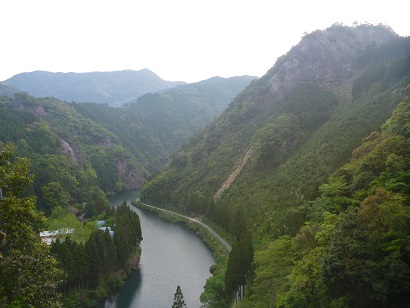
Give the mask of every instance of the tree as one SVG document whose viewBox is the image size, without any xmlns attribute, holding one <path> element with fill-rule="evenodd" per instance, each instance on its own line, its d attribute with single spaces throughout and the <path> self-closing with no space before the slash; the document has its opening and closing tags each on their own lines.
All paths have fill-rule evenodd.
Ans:
<svg viewBox="0 0 410 308">
<path fill-rule="evenodd" d="M 178 284 L 176 291 L 176 293 L 174 295 L 174 301 L 172 307 L 173 308 L 180 308 L 187 307 L 183 298 L 183 295 L 180 287 Z"/>
<path fill-rule="evenodd" d="M 43 201 L 44 205 L 44 209 L 49 215 L 52 211 L 52 210 L 59 206 L 64 207 L 67 205 L 70 198 L 70 196 L 66 190 L 61 186 L 60 182 L 51 182 L 44 186 L 42 187 Z"/>
<path fill-rule="evenodd" d="M 9 144 L 0 145 L 0 186 L 3 192 L 3 197 L 0 201 L 0 232 L 3 238 L 0 249 L 1 260 L 0 265 L 0 307 L 59 307 L 60 295 L 57 290 L 61 279 L 61 272 L 57 267 L 56 259 L 50 255 L 49 247 L 40 240 L 37 227 L 41 222 L 41 217 L 35 210 L 35 197 L 21 197 L 21 193 L 32 183 L 33 177 L 29 172 L 28 159 L 21 158 L 11 161 L 16 147 Z"/>
<path fill-rule="evenodd" d="M 291 238 L 288 236 L 283 236 L 270 243 L 266 249 L 260 251 L 255 254 L 255 262 L 256 268 L 254 281 L 252 287 L 252 292 L 251 299 L 256 303 L 255 307 L 273 307 L 275 303 L 277 295 L 282 292 L 287 288 L 289 281 L 287 277 L 291 272 L 294 265 L 293 260 L 293 256 L 295 252 L 295 248 Z"/>
</svg>

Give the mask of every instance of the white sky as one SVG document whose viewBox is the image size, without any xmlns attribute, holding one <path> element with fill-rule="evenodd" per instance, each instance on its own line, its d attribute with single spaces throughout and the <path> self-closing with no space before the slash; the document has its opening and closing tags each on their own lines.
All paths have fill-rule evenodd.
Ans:
<svg viewBox="0 0 410 308">
<path fill-rule="evenodd" d="M 193 82 L 216 76 L 228 77 L 247 74 L 261 76 L 275 63 L 276 59 L 299 42 L 304 32 L 311 32 L 317 29 L 325 29 L 337 21 L 350 25 L 355 21 L 389 25 L 399 35 L 410 36 L 410 3 L 405 0 L 322 0 L 284 0 L 280 1 L 256 0 L 130 0 L 0 0 L 0 80 L 5 80 L 18 73 L 39 70 L 58 72 L 71 72 L 108 71 L 128 69 L 139 70 L 147 67 L 165 80 Z"/>
</svg>

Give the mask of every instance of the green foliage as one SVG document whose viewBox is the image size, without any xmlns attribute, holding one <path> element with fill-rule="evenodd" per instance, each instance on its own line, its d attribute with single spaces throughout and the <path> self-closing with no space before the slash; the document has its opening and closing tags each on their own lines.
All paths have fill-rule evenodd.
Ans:
<svg viewBox="0 0 410 308">
<path fill-rule="evenodd" d="M 217 77 L 196 83 L 180 86 L 157 93 L 148 93 L 128 103 L 121 108 L 114 108 L 104 104 L 93 104 L 89 103 L 73 104 L 74 108 L 85 117 L 91 119 L 117 135 L 123 144 L 149 172 L 157 172 L 163 168 L 173 153 L 178 150 L 181 145 L 186 142 L 218 115 L 219 115 L 228 104 L 254 77 L 242 76 L 225 79 Z"/>
<path fill-rule="evenodd" d="M 320 186 L 321 196 L 315 200 L 310 208 L 310 219 L 294 238 L 279 238 L 270 243 L 267 249 L 257 252 L 255 256 L 256 269 L 252 289 L 251 304 L 256 307 L 268 306 L 291 307 L 404 307 L 409 305 L 410 279 L 410 232 L 408 227 L 410 222 L 410 211 L 408 207 L 408 198 L 410 179 L 407 175 L 410 167 L 409 138 L 397 133 L 406 131 L 399 126 L 407 125 L 400 113 L 405 111 L 409 101 L 407 96 L 386 123 L 382 135 L 372 135 L 365 139 L 360 147 L 354 151 L 352 161 L 340 169 L 328 179 L 328 183 Z M 289 268 L 282 276 L 278 270 Z M 291 248 L 279 246 L 286 242 Z M 270 249 L 278 246 L 277 250 Z"/>
<path fill-rule="evenodd" d="M 59 307 L 60 295 L 57 290 L 62 273 L 58 270 L 56 260 L 50 255 L 49 248 L 41 242 L 37 229 L 42 218 L 35 210 L 35 198 L 30 196 L 20 198 L 21 194 L 34 178 L 29 172 L 28 160 L 19 158 L 13 161 L 14 147 L 9 144 L 0 146 L 0 186 L 2 190 L 2 197 L 0 201 L 0 233 L 2 237 L 0 245 L 0 306 L 21 307 Z"/>
<path fill-rule="evenodd" d="M 205 304 L 207 307 L 214 308 L 220 308 L 228 306 L 228 302 L 225 290 L 225 281 L 223 276 L 218 275 L 214 275 L 208 279 L 204 288 L 205 289 L 200 298 L 201 302 Z"/>
<path fill-rule="evenodd" d="M 94 228 L 81 227 L 81 225 L 75 217 L 62 209 L 55 209 L 52 216 L 49 220 L 49 227 L 55 227 L 60 226 L 69 227 L 74 229 L 74 233 L 53 242 L 51 246 L 52 253 L 59 262 L 59 265 L 64 272 L 64 276 L 63 289 L 71 291 L 76 290 L 84 292 L 90 287 L 96 288 L 97 299 L 106 297 L 109 291 L 117 287 L 120 283 L 118 280 L 119 276 L 115 273 L 119 270 L 123 270 L 127 268 L 125 263 L 129 258 L 133 257 L 142 239 L 141 227 L 138 215 L 127 206 L 125 202 L 117 208 L 112 217 L 108 217 L 106 221 L 112 222 L 111 233 L 107 227 L 105 231 L 96 228 L 96 222 L 93 222 Z"/>
<path fill-rule="evenodd" d="M 89 215 L 95 215 L 95 209 L 107 203 L 104 197 L 99 199 L 96 192 L 101 189 L 106 193 L 133 188 L 139 185 L 146 173 L 131 153 L 122 146 L 116 136 L 91 120 L 80 115 L 70 104 L 61 102 L 52 98 L 37 99 L 25 93 L 16 93 L 14 98 L 3 97 L 0 106 L 0 142 L 12 142 L 18 145 L 16 152 L 19 156 L 26 157 L 31 161 L 31 171 L 36 175 L 31 187 L 31 192 L 37 196 L 37 207 L 49 215 L 56 206 L 70 206 L 76 204 L 87 204 L 86 208 L 81 210 Z"/>
<path fill-rule="evenodd" d="M 172 307 L 173 308 L 185 308 L 187 307 L 183 298 L 183 295 L 180 287 L 178 284 L 176 291 L 176 293 L 174 295 L 174 301 Z"/>
<path fill-rule="evenodd" d="M 127 259 L 131 255 L 142 240 L 142 235 L 140 223 L 138 215 L 127 206 L 125 202 L 117 208 L 116 213 L 116 224 L 114 230 L 115 234 L 114 241 L 117 248 L 118 264 L 122 265 Z"/>
<path fill-rule="evenodd" d="M 284 114 L 257 131 L 254 138 L 256 138 L 255 144 L 256 152 L 255 158 L 257 162 L 262 168 L 278 166 L 282 163 L 293 149 L 297 147 L 298 143 L 302 141 L 301 131 L 299 125 L 299 118 L 291 114 Z"/>
<path fill-rule="evenodd" d="M 289 235 L 294 246 L 303 250 L 290 255 L 291 261 L 288 272 L 278 284 L 280 290 L 266 296 L 260 290 L 257 296 L 250 293 L 247 304 L 268 307 L 273 305 L 290 306 L 342 306 L 351 303 L 353 294 L 333 292 L 324 276 L 325 267 L 320 266 L 329 253 L 328 247 L 338 244 L 337 251 L 342 252 L 345 239 L 339 224 L 344 214 L 360 207 L 362 202 L 372 195 L 377 187 L 383 187 L 408 202 L 408 105 L 399 105 L 390 121 L 386 120 L 399 103 L 409 101 L 404 90 L 409 81 L 408 46 L 400 43 L 387 52 L 375 57 L 347 79 L 342 79 L 343 71 L 334 60 L 334 55 L 318 58 L 318 65 L 324 64 L 325 72 L 308 67 L 318 75 L 312 76 L 304 72 L 307 53 L 298 46 L 287 55 L 278 60 L 277 64 L 263 77 L 237 96 L 222 114 L 177 153 L 158 176 L 143 186 L 141 194 L 146 202 L 172 207 L 209 218 L 234 236 L 236 222 L 243 217 L 252 235 L 257 251 L 264 250 L 268 243 Z M 322 39 L 329 39 L 336 33 L 351 42 L 357 33 L 339 25 L 325 34 L 315 32 L 304 42 L 307 49 L 318 46 Z M 239 274 L 234 269 L 239 267 L 239 254 L 233 250 L 225 282 L 228 293 L 236 290 Z M 257 265 L 250 292 L 257 292 L 259 285 L 276 279 L 275 274 L 263 273 Z M 356 245 L 360 245 L 366 236 L 357 231 Z M 341 75 L 329 80 L 327 73 L 340 71 Z M 352 255 L 365 253 L 352 247 Z M 392 37 L 390 29 L 383 29 L 383 33 Z M 383 133 L 376 132 L 385 123 Z M 332 235 L 341 233 L 338 241 Z M 371 46 L 366 52 L 381 47 Z M 369 32 L 375 29 L 364 26 Z M 358 267 L 360 271 L 368 269 Z"/>
<path fill-rule="evenodd" d="M 255 277 L 253 283 L 251 299 L 254 303 L 255 307 L 273 307 L 277 294 L 278 294 L 285 289 L 289 282 L 287 277 L 291 272 L 293 265 L 293 261 L 292 257 L 295 252 L 291 239 L 287 236 L 277 239 L 269 244 L 265 249 L 258 251 L 255 255 L 255 262 L 256 268 Z"/>
<path fill-rule="evenodd" d="M 70 195 L 66 192 L 59 182 L 49 182 L 47 186 L 42 187 L 42 192 L 43 200 L 46 205 L 46 207 L 45 211 L 49 213 L 58 206 L 65 207 L 67 206 L 70 199 Z"/>
</svg>

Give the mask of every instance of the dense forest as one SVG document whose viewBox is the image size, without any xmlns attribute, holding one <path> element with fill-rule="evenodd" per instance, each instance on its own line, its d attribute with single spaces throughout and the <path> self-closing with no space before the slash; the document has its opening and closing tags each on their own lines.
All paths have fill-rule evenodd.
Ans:
<svg viewBox="0 0 410 308">
<path fill-rule="evenodd" d="M 182 147 L 159 175 L 143 186 L 141 196 L 146 202 L 171 208 L 207 219 L 221 226 L 231 235 L 237 246 L 241 246 L 241 234 L 251 233 L 255 254 L 251 268 L 232 252 L 227 264 L 230 273 L 232 269 L 237 274 L 216 275 L 208 281 L 202 300 L 210 307 L 226 307 L 233 298 L 234 291 L 245 284 L 245 299 L 240 303 L 245 307 L 298 306 L 338 306 L 388 305 L 392 297 L 397 297 L 397 306 L 407 293 L 395 294 L 397 290 L 378 281 L 367 281 L 372 287 L 363 287 L 362 299 L 358 302 L 354 290 L 358 277 L 330 266 L 344 258 L 328 260 L 329 268 L 325 275 L 323 262 L 333 255 L 316 255 L 316 270 L 309 264 L 304 264 L 302 246 L 297 246 L 303 233 L 311 226 L 311 241 L 315 240 L 315 232 L 320 232 L 324 211 L 343 217 L 342 210 L 357 211 L 366 197 L 371 197 L 378 184 L 373 183 L 383 171 L 380 166 L 377 174 L 363 173 L 355 181 L 365 181 L 368 186 L 363 186 L 363 195 L 359 198 L 352 187 L 355 174 L 340 174 L 339 168 L 348 163 L 354 149 L 370 134 L 384 137 L 383 133 L 377 133 L 398 105 L 407 99 L 405 89 L 410 81 L 410 39 L 398 37 L 388 27 L 365 25 L 347 27 L 336 24 L 324 31 L 316 31 L 307 35 L 269 70 L 267 74 L 249 86 L 235 98 L 225 111 L 193 140 Z M 296 278 L 306 283 L 306 276 L 295 276 L 294 270 L 313 271 L 324 280 L 320 286 L 318 276 L 310 277 L 313 289 L 300 290 L 300 285 L 291 285 Z M 381 247 L 379 251 L 372 251 L 376 261 L 384 258 Z M 335 192 L 323 192 L 334 186 L 345 190 L 339 195 Z M 387 275 L 381 267 L 367 277 Z M 408 263 L 405 252 L 398 262 L 406 268 Z M 327 248 L 345 252 L 344 242 L 337 248 L 332 246 Z M 335 236 L 338 219 L 334 218 L 335 228 L 330 230 L 330 236 Z M 271 257 L 269 246 L 277 253 L 280 260 Z M 381 289 L 386 293 L 384 297 L 374 298 Z M 394 153 L 390 145 L 385 147 L 388 155 Z M 345 271 L 350 265 L 351 259 L 346 259 Z M 349 234 L 339 241 L 348 241 Z M 405 184 L 408 179 L 404 176 L 401 180 Z M 339 210 L 332 213 L 331 207 Z M 368 257 L 362 256 L 359 263 Z M 408 142 L 403 140 L 399 147 Z M 371 268 L 360 268 L 365 271 Z"/>
<path fill-rule="evenodd" d="M 52 97 L 39 98 L 0 83 L 0 147 L 0 306 L 19 306 L 49 307 L 91 305 L 121 283 L 119 276 L 130 269 L 138 256 L 138 248 L 142 235 L 138 216 L 124 204 L 115 210 L 109 207 L 106 195 L 143 186 L 139 197 L 142 201 L 199 218 L 217 227 L 229 237 L 232 247 L 230 254 L 213 269 L 213 275 L 207 282 L 200 301 L 207 307 L 229 307 L 237 300 L 236 307 L 407 307 L 410 303 L 410 215 L 409 211 L 410 175 L 410 40 L 396 35 L 388 26 L 363 24 L 352 28 L 336 24 L 328 29 L 307 34 L 260 79 L 246 76 L 225 79 L 220 77 L 143 95 L 117 109 L 106 104 L 64 102 Z M 70 230 L 49 246 L 40 241 L 40 230 Z"/>
<path fill-rule="evenodd" d="M 114 210 L 109 207 L 105 208 L 105 215 L 108 220 L 101 221 L 105 225 L 110 224 L 108 226 L 100 228 L 92 232 L 88 238 L 83 242 L 73 240 L 68 236 L 62 240 L 58 239 L 51 244 L 51 252 L 58 262 L 64 273 L 64 278 L 60 288 L 64 295 L 74 290 L 66 300 L 65 305 L 73 307 L 77 307 L 82 305 L 89 306 L 96 305 L 98 300 L 107 296 L 109 291 L 114 289 L 123 284 L 123 280 L 122 273 L 124 269 L 129 270 L 137 264 L 125 264 L 133 261 L 130 257 L 134 255 L 142 239 L 142 233 L 138 215 L 124 203 Z M 89 291 L 90 287 L 97 290 L 95 294 Z M 79 302 L 81 298 L 83 303 Z"/>
<path fill-rule="evenodd" d="M 198 131 L 207 125 L 224 110 L 230 101 L 256 77 L 240 76 L 239 77 L 225 78 L 215 77 L 199 82 L 179 86 L 159 92 L 146 94 L 126 104 L 120 108 L 115 108 L 102 104 L 85 103 L 81 104 L 72 104 L 74 108 L 85 117 L 89 118 L 115 134 L 126 148 L 142 163 L 145 169 L 152 173 L 157 172 L 163 168 L 169 160 L 171 155 L 179 149 L 182 144 L 193 138 Z"/>
<path fill-rule="evenodd" d="M 82 222 L 63 204 L 57 204 L 48 218 L 36 209 L 36 197 L 25 192 L 35 177 L 29 171 L 30 163 L 27 158 L 14 158 L 15 145 L 8 144 L 1 146 L 0 157 L 0 178 L 1 196 L 0 219 L 0 273 L 0 307 L 60 307 L 61 301 L 68 307 L 95 306 L 98 300 L 107 296 L 109 291 L 121 285 L 129 270 L 135 267 L 138 261 L 138 250 L 142 237 L 141 228 L 138 215 L 124 203 L 115 210 L 102 202 L 98 204 L 100 208 L 98 217 L 92 216 Z M 49 246 L 39 237 L 39 231 L 46 227 L 56 230 L 70 230 L 70 232 L 58 234 L 56 240 Z"/>
<path fill-rule="evenodd" d="M 121 284 L 131 269 L 137 267 L 139 243 L 142 239 L 138 216 L 124 205 L 113 211 L 108 204 L 107 195 L 130 189 L 139 188 L 152 172 L 163 167 L 173 151 L 222 111 L 233 97 L 255 78 L 247 76 L 226 78 L 217 77 L 194 84 L 189 84 L 159 93 L 148 94 L 122 108 L 114 108 L 104 104 L 64 102 L 52 97 L 38 98 L 1 83 L 0 112 L 0 148 L 2 156 L 0 187 L 1 214 L 0 219 L 0 250 L 2 281 L 0 291 L 0 306 L 21 306 L 28 305 L 41 306 L 41 302 L 50 307 L 57 306 L 62 299 L 65 307 L 91 306 Z M 58 240 L 48 247 L 41 243 L 39 233 L 44 230 L 57 232 Z M 13 269 L 11 265 L 22 255 L 35 259 L 39 254 L 45 257 L 44 263 L 27 263 Z M 36 278 L 36 274 L 29 271 L 34 265 L 46 275 L 30 288 L 23 288 L 19 291 L 18 286 Z M 20 214 L 15 217 L 16 211 L 28 216 L 25 225 L 13 228 Z M 50 285 L 37 297 L 26 293 Z M 24 248 L 24 240 L 33 239 L 33 248 Z M 102 220 L 104 229 L 112 231 L 103 232 L 97 228 Z M 9 287 L 3 287 L 12 277 L 16 277 L 15 283 L 9 283 Z M 16 271 L 22 271 L 20 279 Z M 13 208 L 20 203 L 22 208 Z"/>
<path fill-rule="evenodd" d="M 115 108 L 102 104 L 86 103 L 82 104 L 62 102 L 54 98 L 37 98 L 23 92 L 16 92 L 13 97 L 4 96 L 0 98 L 0 143 L 14 142 L 17 146 L 16 155 L 30 158 L 32 172 L 36 175 L 31 190 L 37 197 L 38 208 L 49 215 L 56 203 L 73 206 L 92 215 L 99 211 L 95 207 L 96 200 L 103 199 L 105 194 L 110 194 L 129 189 L 139 188 L 145 179 L 149 178 L 151 173 L 163 167 L 176 147 L 186 141 L 219 114 L 232 98 L 251 81 L 253 77 L 243 76 L 225 79 L 215 78 L 198 83 L 179 87 L 162 93 L 148 94 L 122 108 Z M 82 203 L 87 203 L 87 207 L 83 209 Z"/>
<path fill-rule="evenodd" d="M 410 262 L 409 236 L 410 216 L 409 206 L 410 180 L 410 133 L 409 128 L 410 88 L 409 84 L 406 96 L 380 130 L 372 133 L 361 141 L 360 146 L 353 150 L 350 162 L 336 170 L 319 188 L 320 196 L 306 205 L 306 220 L 295 235 L 282 235 L 269 243 L 263 244 L 255 256 L 255 275 L 247 305 L 258 307 L 404 307 L 409 306 Z"/>
<path fill-rule="evenodd" d="M 17 145 L 16 156 L 29 158 L 31 162 L 31 171 L 36 175 L 31 188 L 32 193 L 37 196 L 38 208 L 50 215 L 56 203 L 77 208 L 78 210 L 92 214 L 99 209 L 94 208 L 100 199 L 105 199 L 105 194 L 137 187 L 141 184 L 146 173 L 141 165 L 131 153 L 124 147 L 116 136 L 91 120 L 79 115 L 71 105 L 52 98 L 36 98 L 25 93 L 20 92 L 15 94 L 14 98 L 4 97 L 0 99 L 0 126 L 1 133 L 0 140 L 4 143 L 12 142 Z M 83 203 L 87 203 L 87 208 L 83 208 Z"/>
</svg>

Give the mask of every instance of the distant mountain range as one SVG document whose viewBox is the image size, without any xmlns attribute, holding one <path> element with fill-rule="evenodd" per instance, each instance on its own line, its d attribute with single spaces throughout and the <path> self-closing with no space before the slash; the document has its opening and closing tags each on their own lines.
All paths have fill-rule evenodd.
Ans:
<svg viewBox="0 0 410 308">
<path fill-rule="evenodd" d="M 78 191 L 78 187 L 71 182 L 75 177 L 88 192 L 100 189 L 106 193 L 140 187 L 144 181 L 164 167 L 172 154 L 199 130 L 203 128 L 224 110 L 231 100 L 256 77 L 240 76 L 229 78 L 216 77 L 196 83 L 181 85 L 155 93 L 148 93 L 120 108 L 115 108 L 106 104 L 90 103 L 72 103 L 64 102 L 52 97 L 37 98 L 28 93 L 20 92 L 13 87 L 0 82 L 0 144 L 11 142 L 18 146 L 17 155 L 30 158 L 32 165 L 32 171 L 36 176 L 33 189 L 38 198 L 39 207 L 43 202 L 41 188 L 51 182 L 59 182 L 74 200 L 81 202 L 88 198 Z"/>
<path fill-rule="evenodd" d="M 4 96 L 13 97 L 16 92 L 20 92 L 19 91 L 17 88 L 4 84 L 6 83 L 0 82 L 0 96 Z"/>
<path fill-rule="evenodd" d="M 229 237 L 232 249 L 228 256 L 216 252 L 221 258 L 207 282 L 200 300 L 208 307 L 231 307 L 237 290 L 246 289 L 244 307 L 410 307 L 410 37 L 400 37 L 387 26 L 365 24 L 353 27 L 335 24 L 328 29 L 308 34 L 259 79 L 247 76 L 226 79 L 216 77 L 193 84 L 168 83 L 148 70 L 82 74 L 35 72 L 18 75 L 0 84 L 0 146 L 10 142 L 16 145 L 16 157 L 28 157 L 35 175 L 31 190 L 37 196 L 37 208 L 50 216 L 55 206 L 50 192 L 57 191 L 67 207 L 74 208 L 87 218 L 102 213 L 105 195 L 134 188 L 140 189 L 139 198 L 143 202 L 175 210 L 210 222 Z M 37 98 L 31 95 L 57 97 L 70 103 L 51 97 Z M 30 93 L 14 93 L 18 88 Z"/>
<path fill-rule="evenodd" d="M 42 71 L 37 71 L 18 74 L 3 82 L 0 91 L 6 86 L 14 87 L 27 92 L 37 97 L 53 97 L 70 102 L 85 102 L 106 103 L 111 106 L 119 106 L 126 102 L 130 101 L 150 92 L 155 92 L 186 83 L 182 81 L 168 81 L 161 79 L 158 75 L 147 69 L 143 69 L 138 71 L 128 70 L 108 72 L 71 73 L 57 73 Z M 10 88 L 8 88 L 8 93 L 10 93 Z"/>
</svg>

